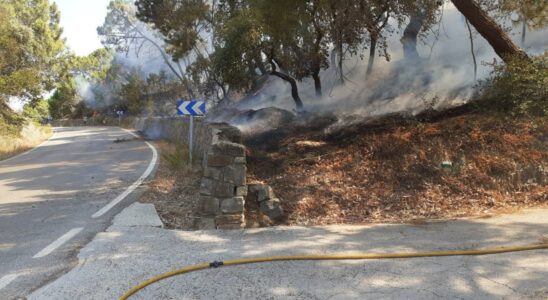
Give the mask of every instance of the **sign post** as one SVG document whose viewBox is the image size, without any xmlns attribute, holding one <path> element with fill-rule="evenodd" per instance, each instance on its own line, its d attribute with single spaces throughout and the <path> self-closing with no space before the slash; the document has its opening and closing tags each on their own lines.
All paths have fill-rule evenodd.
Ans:
<svg viewBox="0 0 548 300">
<path fill-rule="evenodd" d="M 193 156 L 192 158 L 193 150 L 193 117 L 196 116 L 201 116 L 205 115 L 206 110 L 204 101 L 198 101 L 194 100 L 190 101 L 177 100 L 177 115 L 188 115 L 190 119 L 189 120 L 189 135 L 188 139 L 189 151 L 189 163 L 192 165 Z"/>
<path fill-rule="evenodd" d="M 121 120 L 123 113 L 123 111 L 121 110 L 117 110 L 116 113 L 118 116 L 118 121 L 120 127 L 121 124 Z"/>
<path fill-rule="evenodd" d="M 192 165 L 193 157 L 193 118 L 195 118 L 191 115 L 190 114 L 189 127 L 189 164 Z"/>
</svg>

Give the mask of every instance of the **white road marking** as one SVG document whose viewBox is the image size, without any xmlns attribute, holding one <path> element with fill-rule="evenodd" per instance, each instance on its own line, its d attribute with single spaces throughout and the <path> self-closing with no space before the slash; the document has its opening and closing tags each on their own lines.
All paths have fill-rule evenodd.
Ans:
<svg viewBox="0 0 548 300">
<path fill-rule="evenodd" d="M 10 161 L 17 158 L 21 157 L 30 153 L 39 148 L 49 141 L 54 138 L 57 133 L 56 131 L 53 131 L 53 133 L 49 138 L 45 140 L 41 143 L 33 148 L 27 151 L 12 157 L 2 160 L 0 160 L 0 164 Z"/>
<path fill-rule="evenodd" d="M 33 258 L 40 258 L 48 255 L 55 250 L 82 231 L 84 227 L 80 227 L 78 228 L 74 228 L 69 231 L 55 241 L 50 244 L 35 255 L 34 254 Z"/>
<path fill-rule="evenodd" d="M 157 149 L 156 151 L 155 147 L 148 142 L 144 141 L 147 145 L 152 151 L 153 155 L 151 160 L 147 168 L 143 174 L 130 186 L 121 194 L 113 200 L 98 211 L 92 215 L 92 218 L 99 218 L 123 200 L 139 186 L 151 173 L 155 167 L 158 156 Z M 122 129 L 135 137 L 140 137 L 133 132 L 129 131 L 130 130 Z"/>
<path fill-rule="evenodd" d="M 0 278 L 0 290 L 1 290 L 7 286 L 21 274 L 8 274 L 10 275 L 6 275 Z"/>
</svg>

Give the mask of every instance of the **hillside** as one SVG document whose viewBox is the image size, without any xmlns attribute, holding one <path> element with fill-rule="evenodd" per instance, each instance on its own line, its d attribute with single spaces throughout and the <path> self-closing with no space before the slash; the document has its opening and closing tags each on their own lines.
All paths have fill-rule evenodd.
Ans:
<svg viewBox="0 0 548 300">
<path fill-rule="evenodd" d="M 532 206 L 544 206 L 548 204 L 548 187 L 545 182 L 548 171 L 548 121 L 541 118 L 505 118 L 489 114 L 456 111 L 437 118 L 409 118 L 387 117 L 335 128 L 338 123 L 332 118 L 321 117 L 325 121 L 322 128 L 311 128 L 304 125 L 292 125 L 260 135 L 249 135 L 246 142 L 249 147 L 249 182 L 260 181 L 270 184 L 281 199 L 287 215 L 286 224 L 319 224 L 417 221 L 426 218 L 450 218 L 464 216 L 485 216 Z M 442 166 L 443 162 L 450 162 L 450 166 Z"/>
<path fill-rule="evenodd" d="M 53 134 L 50 126 L 42 126 L 26 119 L 19 114 L 14 112 L 4 103 L 0 100 L 0 160 L 13 156 L 30 149 L 39 144 Z"/>
</svg>

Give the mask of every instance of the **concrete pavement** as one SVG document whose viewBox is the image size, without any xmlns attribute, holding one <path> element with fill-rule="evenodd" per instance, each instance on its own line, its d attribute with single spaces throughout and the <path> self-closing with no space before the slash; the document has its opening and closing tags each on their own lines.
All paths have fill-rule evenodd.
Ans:
<svg viewBox="0 0 548 300">
<path fill-rule="evenodd" d="M 91 216 L 126 190 L 145 172 L 150 164 L 152 153 L 148 146 L 141 140 L 133 140 L 133 136 L 119 128 L 109 127 L 75 127 L 73 128 L 56 128 L 54 136 L 38 148 L 28 153 L 6 161 L 0 161 L 0 299 L 12 299 L 16 297 L 23 297 L 44 284 L 51 281 L 77 264 L 76 255 L 79 249 L 93 238 L 97 232 L 103 231 L 109 226 L 114 215 L 130 203 L 138 193 L 128 195 L 120 203 L 96 219 Z M 115 139 L 127 139 L 126 142 L 114 143 Z"/>
<path fill-rule="evenodd" d="M 193 264 L 246 257 L 300 254 L 320 254 L 365 252 L 380 253 L 393 252 L 450 250 L 519 245 L 538 243 L 548 237 L 548 209 L 536 209 L 517 214 L 487 219 L 470 219 L 414 225 L 405 224 L 361 226 L 287 227 L 226 231 L 176 231 L 144 226 L 134 226 L 126 219 L 114 223 L 107 231 L 99 234 L 79 252 L 79 265 L 62 277 L 32 294 L 29 299 L 115 299 L 132 286 L 154 275 Z M 548 250 L 531 251 L 482 256 L 468 256 L 387 260 L 278 262 L 224 267 L 177 276 L 151 285 L 130 299 L 548 299 Z"/>
</svg>

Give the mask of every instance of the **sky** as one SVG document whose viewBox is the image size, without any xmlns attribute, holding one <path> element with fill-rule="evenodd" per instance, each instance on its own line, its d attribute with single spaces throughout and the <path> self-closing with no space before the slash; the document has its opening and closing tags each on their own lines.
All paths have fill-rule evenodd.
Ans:
<svg viewBox="0 0 548 300">
<path fill-rule="evenodd" d="M 64 30 L 64 37 L 66 38 L 68 46 L 78 55 L 84 56 L 97 49 L 102 47 L 98 36 L 96 30 L 98 26 L 102 25 L 106 12 L 110 0 L 55 0 L 61 13 L 61 24 Z"/>
</svg>

